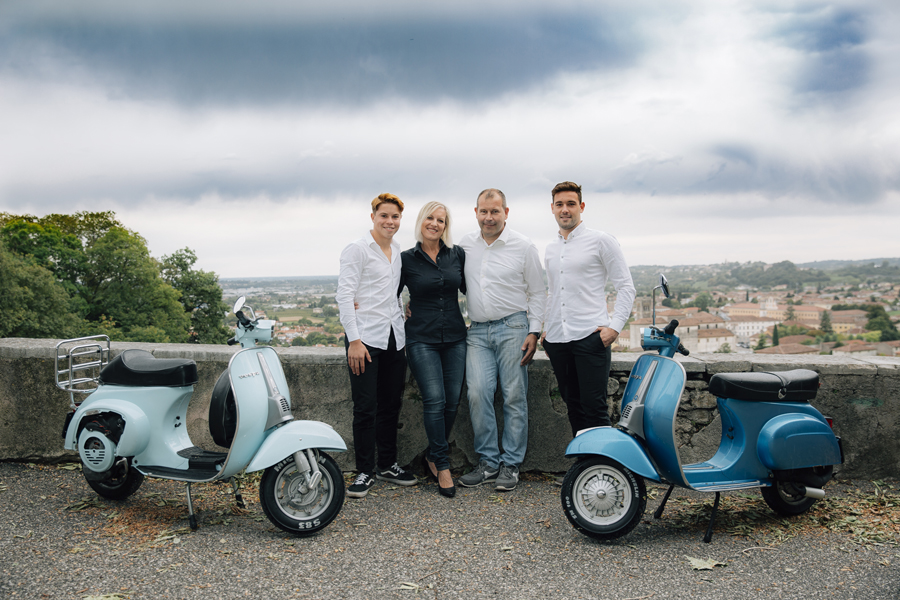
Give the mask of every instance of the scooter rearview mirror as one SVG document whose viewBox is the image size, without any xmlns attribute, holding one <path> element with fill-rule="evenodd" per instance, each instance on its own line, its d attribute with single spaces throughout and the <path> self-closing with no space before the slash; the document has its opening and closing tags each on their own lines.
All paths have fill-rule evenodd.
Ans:
<svg viewBox="0 0 900 600">
<path fill-rule="evenodd" d="M 660 286 L 666 298 L 670 298 L 670 292 L 667 279 L 664 274 L 660 274 Z"/>
<path fill-rule="evenodd" d="M 233 313 L 236 313 L 235 314 L 243 308 L 246 299 L 244 296 L 240 296 L 235 303 L 233 309 Z"/>
</svg>

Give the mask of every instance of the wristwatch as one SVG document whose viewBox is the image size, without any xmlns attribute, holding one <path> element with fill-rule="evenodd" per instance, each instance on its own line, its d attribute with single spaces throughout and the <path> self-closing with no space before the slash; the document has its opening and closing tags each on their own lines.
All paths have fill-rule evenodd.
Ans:
<svg viewBox="0 0 900 600">
<path fill-rule="evenodd" d="M 540 339 L 540 332 L 529 332 L 528 336 L 529 335 L 533 335 L 538 339 Z"/>
</svg>

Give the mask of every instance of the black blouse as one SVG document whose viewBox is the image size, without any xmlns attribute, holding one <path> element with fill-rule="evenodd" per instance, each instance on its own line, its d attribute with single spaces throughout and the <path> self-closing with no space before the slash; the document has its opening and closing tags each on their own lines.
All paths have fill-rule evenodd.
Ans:
<svg viewBox="0 0 900 600">
<path fill-rule="evenodd" d="M 405 285 L 409 289 L 411 317 L 405 321 L 406 342 L 420 342 L 431 343 L 456 342 L 466 337 L 467 328 L 459 308 L 457 290 L 466 293 L 465 275 L 465 253 L 462 247 L 455 245 L 448 249 L 441 241 L 436 263 L 421 249 L 421 243 L 401 253 L 402 267 L 398 296 Z"/>
</svg>

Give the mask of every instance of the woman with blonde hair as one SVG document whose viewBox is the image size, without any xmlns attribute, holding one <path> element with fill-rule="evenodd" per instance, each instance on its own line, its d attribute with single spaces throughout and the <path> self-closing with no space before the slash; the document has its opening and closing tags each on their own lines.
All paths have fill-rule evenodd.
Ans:
<svg viewBox="0 0 900 600">
<path fill-rule="evenodd" d="M 424 425 L 430 443 L 425 457 L 426 474 L 438 481 L 440 494 L 453 498 L 456 490 L 450 471 L 448 438 L 457 414 L 465 370 L 466 342 L 466 325 L 459 308 L 457 291 L 466 292 L 464 273 L 465 253 L 461 247 L 453 245 L 450 230 L 451 216 L 445 204 L 430 201 L 419 212 L 415 228 L 416 246 L 401 253 L 402 267 L 399 291 L 406 285 L 410 296 L 410 314 L 405 324 L 407 359 L 422 396 Z"/>
</svg>

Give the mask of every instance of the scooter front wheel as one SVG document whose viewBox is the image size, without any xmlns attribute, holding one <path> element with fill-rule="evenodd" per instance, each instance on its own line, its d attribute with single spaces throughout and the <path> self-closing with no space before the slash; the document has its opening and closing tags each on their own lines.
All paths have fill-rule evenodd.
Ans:
<svg viewBox="0 0 900 600">
<path fill-rule="evenodd" d="M 333 521 L 343 506 L 345 491 L 340 470 L 332 457 L 319 451 L 319 469 L 322 477 L 315 486 L 311 488 L 306 474 L 299 471 L 293 457 L 288 457 L 277 464 L 266 469 L 260 483 L 260 500 L 265 514 L 274 525 L 287 532 L 300 536 L 311 535 L 321 530 Z"/>
<path fill-rule="evenodd" d="M 646 488 L 642 478 L 612 459 L 600 456 L 593 456 L 579 461 L 570 468 L 563 481 L 561 492 L 561 501 L 566 516 L 575 529 L 591 537 L 599 539 L 614 539 L 626 535 L 637 526 L 645 510 L 647 501 Z"/>
</svg>

